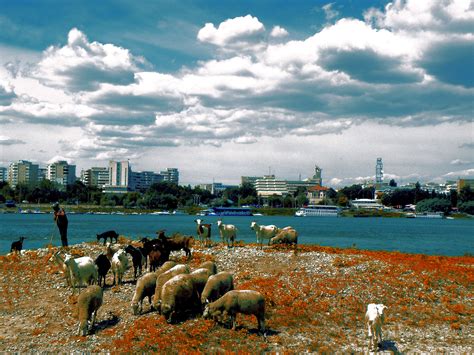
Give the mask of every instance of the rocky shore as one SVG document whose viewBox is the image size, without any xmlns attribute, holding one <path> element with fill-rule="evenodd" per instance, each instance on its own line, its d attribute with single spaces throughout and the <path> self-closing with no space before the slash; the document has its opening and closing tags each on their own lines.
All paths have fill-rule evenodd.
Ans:
<svg viewBox="0 0 474 355">
<path fill-rule="evenodd" d="M 0 352 L 164 352 L 168 353 L 191 352 L 213 353 L 220 352 L 249 352 L 253 353 L 274 352 L 366 352 L 368 343 L 364 316 L 367 303 L 383 303 L 388 306 L 381 352 L 473 353 L 474 333 L 472 299 L 474 279 L 474 257 L 443 257 L 318 247 L 300 246 L 298 253 L 283 248 L 265 247 L 261 251 L 254 245 L 243 245 L 230 249 L 217 245 L 211 248 L 194 247 L 190 266 L 195 267 L 205 260 L 215 260 L 219 270 L 234 272 L 236 289 L 252 289 L 260 292 L 266 297 L 266 337 L 258 335 L 254 317 L 239 315 L 239 327 L 234 331 L 212 321 L 196 317 L 171 326 L 144 301 L 144 313 L 138 317 L 132 314 L 130 303 L 135 287 L 132 268 L 125 274 L 125 285 L 105 288 L 104 305 L 100 308 L 94 333 L 86 337 L 77 337 L 76 298 L 65 284 L 64 276 L 56 265 L 48 261 L 54 249 L 42 249 L 24 252 L 21 256 L 9 255 L 0 257 L 0 279 L 2 290 L 0 298 Z M 94 258 L 105 248 L 97 243 L 84 243 L 68 248 L 75 256 L 86 255 Z M 186 263 L 183 252 L 175 252 L 170 258 Z M 107 284 L 112 285 L 112 276 L 109 272 Z M 130 241 L 120 238 L 124 245 Z"/>
</svg>

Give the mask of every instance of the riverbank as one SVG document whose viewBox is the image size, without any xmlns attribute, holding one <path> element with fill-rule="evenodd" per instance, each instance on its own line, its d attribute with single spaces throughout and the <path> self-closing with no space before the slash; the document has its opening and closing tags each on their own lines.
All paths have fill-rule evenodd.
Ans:
<svg viewBox="0 0 474 355">
<path fill-rule="evenodd" d="M 20 257 L 0 256 L 0 279 L 3 291 L 0 306 L 3 326 L 0 338 L 0 352 L 201 352 L 205 353 L 228 352 L 363 352 L 368 348 L 364 320 L 366 305 L 373 302 L 387 305 L 383 347 L 384 351 L 415 352 L 437 352 L 472 353 L 474 341 L 473 311 L 470 299 L 474 280 L 474 257 L 444 257 L 311 246 L 301 246 L 296 256 L 292 251 L 267 247 L 262 250 L 247 244 L 231 250 L 218 246 L 207 249 L 196 247 L 189 263 L 194 269 L 204 260 L 214 260 L 220 270 L 231 271 L 234 275 L 236 288 L 258 290 L 266 297 L 266 322 L 268 330 L 266 339 L 256 334 L 256 322 L 253 317 L 239 316 L 239 328 L 233 331 L 211 321 L 196 317 L 175 325 L 169 325 L 157 313 L 149 311 L 148 302 L 144 302 L 144 315 L 133 316 L 129 305 L 135 288 L 132 269 L 125 274 L 125 284 L 119 287 L 106 287 L 104 294 L 104 304 L 99 311 L 95 333 L 86 338 L 76 337 L 77 323 L 74 313 L 76 297 L 72 297 L 57 266 L 47 262 L 53 249 L 41 249 L 27 252 Z M 88 255 L 94 257 L 104 249 L 97 243 L 83 243 L 69 248 L 76 255 Z M 173 259 L 184 263 L 184 253 L 172 253 Z M 110 285 L 113 277 L 110 273 L 106 281 Z M 122 237 L 120 242 L 129 243 Z"/>
</svg>

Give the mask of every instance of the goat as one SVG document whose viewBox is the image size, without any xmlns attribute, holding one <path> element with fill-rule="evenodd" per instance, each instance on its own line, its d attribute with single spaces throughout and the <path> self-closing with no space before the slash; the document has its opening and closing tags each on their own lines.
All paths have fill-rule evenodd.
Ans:
<svg viewBox="0 0 474 355">
<path fill-rule="evenodd" d="M 119 235 L 113 230 L 110 230 L 97 235 L 97 241 L 100 241 L 100 239 L 104 239 L 104 245 L 106 245 L 106 242 L 108 238 L 112 244 L 114 238 L 116 243 L 117 243 Z"/>
<path fill-rule="evenodd" d="M 226 243 L 229 248 L 229 240 L 231 243 L 231 245 L 233 248 L 236 237 L 237 227 L 236 229 L 235 225 L 229 224 L 225 224 L 221 221 L 223 220 L 218 220 L 217 223 L 218 229 L 223 243 Z"/>
<path fill-rule="evenodd" d="M 197 234 L 200 241 L 204 246 L 208 246 L 208 247 L 212 245 L 211 234 L 211 224 L 203 224 L 201 219 L 196 219 L 195 222 L 197 225 Z"/>
<path fill-rule="evenodd" d="M 97 266 L 98 270 L 98 285 L 104 287 L 106 286 L 106 276 L 111 267 L 111 263 L 107 256 L 104 254 L 100 254 L 94 261 Z"/>
<path fill-rule="evenodd" d="M 21 236 L 18 241 L 16 241 L 12 242 L 11 247 L 10 253 L 11 252 L 15 251 L 17 253 L 21 253 L 21 252 L 23 245 L 23 241 L 27 238 L 22 236 Z"/>
<path fill-rule="evenodd" d="M 254 230 L 256 232 L 257 242 L 261 246 L 259 247 L 263 248 L 263 239 L 268 239 L 270 245 L 270 242 L 271 238 L 275 237 L 278 231 L 278 227 L 274 225 L 260 225 L 256 222 L 255 221 L 251 222 L 250 228 Z"/>
<path fill-rule="evenodd" d="M 140 275 L 142 272 L 142 268 L 145 264 L 145 258 L 139 249 L 131 245 L 128 245 L 125 249 L 126 253 L 130 254 L 132 257 L 133 266 L 134 270 L 134 279 L 138 278 L 137 277 L 137 270 Z"/>
<path fill-rule="evenodd" d="M 90 284 L 97 282 L 98 276 L 98 270 L 92 258 L 87 256 L 74 259 L 70 254 L 66 254 L 63 262 L 67 265 L 70 275 L 71 283 L 73 290 L 73 295 L 77 287 L 81 287 L 83 283 Z"/>
<path fill-rule="evenodd" d="M 370 350 L 377 350 L 378 346 L 382 341 L 382 326 L 384 322 L 384 309 L 388 307 L 382 304 L 376 304 L 372 303 L 367 306 L 367 311 L 365 316 L 366 324 L 368 328 L 369 346 Z"/>
<path fill-rule="evenodd" d="M 126 253 L 124 249 L 120 249 L 113 255 L 112 260 L 112 269 L 114 277 L 114 285 L 118 284 L 118 285 L 122 284 L 122 279 L 124 274 L 128 267 L 128 259 L 126 255 Z"/>
<path fill-rule="evenodd" d="M 64 258 L 60 256 L 60 251 L 56 251 L 50 258 L 49 261 L 54 262 L 59 266 L 60 266 L 64 275 L 66 280 L 67 286 L 71 286 L 72 284 L 71 279 L 71 275 L 66 264 L 64 262 Z"/>
<path fill-rule="evenodd" d="M 159 234 L 158 238 L 162 243 L 164 250 L 169 252 L 174 251 L 178 251 L 182 249 L 186 254 L 186 256 L 189 260 L 191 257 L 191 252 L 190 248 L 191 248 L 195 239 L 191 236 L 184 236 L 177 234 L 167 238 L 163 232 Z"/>
<path fill-rule="evenodd" d="M 221 317 L 225 318 L 229 314 L 231 321 L 233 330 L 236 330 L 237 314 L 239 313 L 256 316 L 258 323 L 258 329 L 265 334 L 265 299 L 260 292 L 248 290 L 231 290 L 215 301 L 206 305 L 203 315 L 204 318 L 210 318 L 217 319 Z"/>
</svg>

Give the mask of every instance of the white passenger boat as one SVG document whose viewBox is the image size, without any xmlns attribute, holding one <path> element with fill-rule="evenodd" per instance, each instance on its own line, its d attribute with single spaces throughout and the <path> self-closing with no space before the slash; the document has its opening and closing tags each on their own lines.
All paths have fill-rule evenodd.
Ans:
<svg viewBox="0 0 474 355">
<path fill-rule="evenodd" d="M 327 216 L 336 217 L 338 216 L 340 212 L 340 208 L 338 206 L 330 205 L 308 205 L 308 206 L 301 208 L 295 212 L 295 216 L 299 217 L 314 216 Z"/>
</svg>

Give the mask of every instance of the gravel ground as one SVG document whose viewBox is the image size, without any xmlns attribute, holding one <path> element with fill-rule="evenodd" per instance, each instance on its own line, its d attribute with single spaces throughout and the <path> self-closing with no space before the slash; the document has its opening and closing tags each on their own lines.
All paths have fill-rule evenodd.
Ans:
<svg viewBox="0 0 474 355">
<path fill-rule="evenodd" d="M 343 254 L 331 251 L 303 250 L 296 255 L 291 251 L 274 249 L 269 247 L 259 250 L 253 244 L 229 249 L 219 246 L 211 248 L 195 248 L 193 257 L 189 262 L 191 267 L 196 267 L 204 260 L 214 260 L 220 271 L 230 271 L 234 273 L 236 288 L 254 288 L 265 294 L 267 305 L 267 334 L 266 338 L 256 335 L 256 321 L 250 317 L 239 318 L 240 328 L 236 332 L 199 317 L 189 319 L 177 325 L 167 325 L 158 314 L 149 310 L 148 301 L 144 301 L 144 314 L 137 316 L 132 315 L 130 303 L 135 287 L 132 268 L 125 274 L 123 286 L 105 288 L 103 305 L 99 311 L 94 333 L 86 337 L 77 336 L 76 297 L 66 285 L 64 277 L 56 265 L 48 261 L 52 250 L 44 249 L 24 252 L 20 257 L 6 256 L 0 257 L 0 281 L 3 289 L 0 298 L 0 352 L 104 352 L 145 351 L 170 352 L 195 351 L 200 352 L 241 351 L 252 352 L 366 352 L 368 342 L 363 320 L 366 303 L 384 301 L 388 309 L 381 352 L 390 353 L 422 352 L 427 353 L 473 353 L 474 335 L 472 319 L 472 283 L 453 289 L 466 306 L 457 314 L 437 319 L 437 304 L 441 302 L 444 288 L 431 286 L 431 294 L 437 301 L 424 301 L 423 295 L 413 295 L 413 304 L 386 304 L 400 297 L 403 286 L 386 287 L 374 281 L 373 274 L 382 273 L 386 276 L 392 266 L 382 260 L 360 253 Z M 169 337 L 178 331 L 188 335 L 166 346 L 156 334 L 153 347 L 146 336 L 130 333 L 145 324 L 153 324 L 153 329 Z M 97 243 L 83 243 L 70 248 L 74 254 L 96 257 L 105 248 Z M 421 275 L 407 273 L 403 279 L 413 283 L 412 289 L 424 280 Z M 472 258 L 463 259 L 471 281 L 473 277 Z M 173 253 L 171 258 L 185 263 L 184 253 Z M 206 326 L 206 330 L 197 335 L 192 331 Z M 109 273 L 106 284 L 111 285 L 113 276 Z M 195 343 L 186 347 L 187 339 L 194 339 Z M 438 321 L 430 321 L 430 311 Z M 418 316 L 416 312 L 425 312 L 427 316 Z"/>
</svg>

